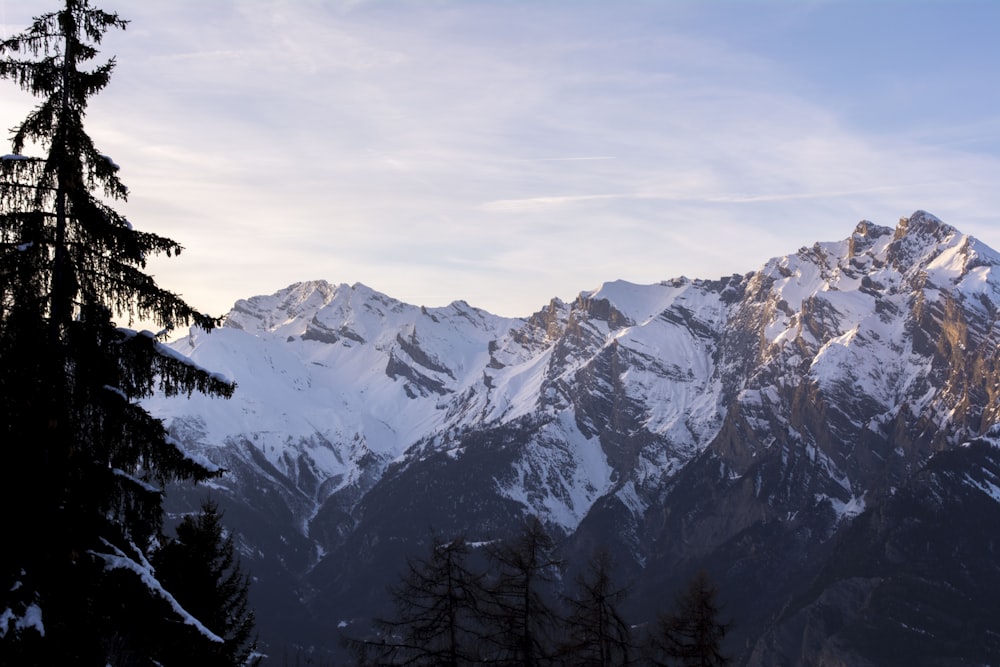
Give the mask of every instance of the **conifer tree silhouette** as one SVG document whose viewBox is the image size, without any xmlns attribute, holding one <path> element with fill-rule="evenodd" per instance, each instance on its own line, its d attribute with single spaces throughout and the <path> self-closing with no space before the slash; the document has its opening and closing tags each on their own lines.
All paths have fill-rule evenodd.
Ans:
<svg viewBox="0 0 1000 667">
<path fill-rule="evenodd" d="M 59 10 L 39 16 L 27 30 L 0 42 L 0 74 L 40 100 L 12 135 L 12 153 L 0 158 L 0 437 L 6 458 L 0 473 L 0 499 L 7 517 L 0 567 L 0 662 L 7 664 L 107 664 L 110 656 L 149 664 L 157 653 L 156 635 L 148 630 L 158 619 L 174 618 L 193 625 L 208 642 L 220 640 L 186 612 L 157 579 L 149 560 L 162 528 L 162 488 L 170 481 L 207 479 L 220 471 L 188 455 L 138 402 L 158 389 L 169 395 L 196 391 L 229 397 L 235 385 L 170 352 L 156 336 L 117 326 L 143 320 L 164 328 L 193 324 L 210 331 L 218 323 L 159 286 L 144 270 L 149 256 L 178 254 L 182 247 L 170 239 L 138 231 L 112 205 L 128 196 L 114 160 L 100 153 L 83 127 L 89 100 L 108 84 L 115 61 L 91 66 L 106 31 L 126 28 L 126 20 L 91 6 L 88 0 L 64 0 Z"/>
</svg>

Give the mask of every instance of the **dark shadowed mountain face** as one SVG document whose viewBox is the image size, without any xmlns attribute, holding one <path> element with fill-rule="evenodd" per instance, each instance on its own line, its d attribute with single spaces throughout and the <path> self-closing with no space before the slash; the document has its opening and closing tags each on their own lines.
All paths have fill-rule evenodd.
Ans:
<svg viewBox="0 0 1000 667">
<path fill-rule="evenodd" d="M 733 625 L 727 648 L 740 664 L 898 664 L 983 664 L 1000 662 L 1000 611 L 990 591 L 1000 590 L 996 544 L 1000 521 L 1000 254 L 928 214 L 919 211 L 892 229 L 862 221 L 846 240 L 815 245 L 767 262 L 758 272 L 711 281 L 681 279 L 643 286 L 613 281 L 566 304 L 557 299 L 527 319 L 498 318 L 461 302 L 434 309 L 406 305 L 364 287 L 311 282 L 237 303 L 222 329 L 209 335 L 196 331 L 174 347 L 240 383 L 234 399 L 157 399 L 148 405 L 186 446 L 231 470 L 212 489 L 257 580 L 255 591 L 261 630 L 275 652 L 284 644 L 337 646 L 339 631 L 360 632 L 386 602 L 385 589 L 434 531 L 485 543 L 511 533 L 529 513 L 539 515 L 569 555 L 609 548 L 634 584 L 628 610 L 637 621 L 647 619 L 699 568 L 710 572 Z M 177 491 L 173 508 L 196 507 L 198 495 Z"/>
</svg>

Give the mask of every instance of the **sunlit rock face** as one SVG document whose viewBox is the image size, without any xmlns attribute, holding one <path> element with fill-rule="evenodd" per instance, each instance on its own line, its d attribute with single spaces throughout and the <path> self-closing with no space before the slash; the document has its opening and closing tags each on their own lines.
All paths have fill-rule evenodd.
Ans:
<svg viewBox="0 0 1000 667">
<path fill-rule="evenodd" d="M 174 348 L 240 384 L 232 400 L 155 398 L 148 405 L 186 446 L 225 466 L 231 472 L 211 485 L 254 575 L 262 634 L 271 645 L 338 646 L 337 626 L 359 629 L 385 605 L 385 587 L 434 531 L 484 543 L 507 534 L 529 513 L 540 516 L 570 555 L 607 547 L 634 581 L 630 612 L 647 619 L 694 570 L 708 568 L 734 621 L 729 652 L 742 664 L 794 664 L 801 655 L 816 664 L 885 664 L 875 634 L 906 646 L 909 626 L 929 655 L 945 655 L 955 646 L 934 619 L 962 613 L 953 596 L 968 593 L 976 627 L 1000 635 L 999 621 L 979 619 L 992 604 L 970 588 L 995 582 L 991 541 L 969 535 L 952 561 L 934 535 L 958 539 L 963 529 L 998 535 L 996 437 L 1000 414 L 1000 255 L 929 214 L 919 211 L 892 229 L 864 221 L 843 241 L 821 243 L 766 262 L 757 272 L 714 280 L 677 279 L 650 286 L 611 281 L 567 304 L 557 299 L 525 318 L 499 318 L 460 301 L 439 309 L 407 305 L 362 286 L 306 282 L 237 303 L 221 329 L 180 339 Z M 917 612 L 870 621 L 878 611 L 919 607 L 907 579 L 925 592 L 954 587 L 936 613 L 932 595 Z M 996 645 L 984 641 L 960 655 L 974 663 L 1000 662 Z M 177 490 L 170 500 L 176 512 L 195 506 L 199 493 Z M 974 509 L 979 523 L 958 517 Z"/>
</svg>

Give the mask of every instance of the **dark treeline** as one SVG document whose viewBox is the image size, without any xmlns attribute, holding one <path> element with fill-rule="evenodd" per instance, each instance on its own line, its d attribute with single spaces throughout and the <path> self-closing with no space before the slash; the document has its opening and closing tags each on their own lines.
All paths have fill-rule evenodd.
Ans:
<svg viewBox="0 0 1000 667">
<path fill-rule="evenodd" d="M 605 552 L 594 553 L 565 587 L 561 575 L 572 565 L 555 557 L 555 543 L 538 518 L 530 518 L 514 538 L 477 549 L 462 537 L 444 539 L 435 535 L 426 556 L 409 560 L 404 574 L 390 590 L 395 614 L 376 621 L 371 638 L 345 640 L 359 666 L 401 665 L 459 667 L 464 665 L 602 667 L 634 665 L 708 667 L 729 664 L 720 647 L 728 626 L 720 620 L 715 587 L 703 571 L 675 596 L 673 607 L 637 625 L 627 620 L 621 610 L 630 593 L 627 585 L 617 581 L 611 557 Z"/>
</svg>

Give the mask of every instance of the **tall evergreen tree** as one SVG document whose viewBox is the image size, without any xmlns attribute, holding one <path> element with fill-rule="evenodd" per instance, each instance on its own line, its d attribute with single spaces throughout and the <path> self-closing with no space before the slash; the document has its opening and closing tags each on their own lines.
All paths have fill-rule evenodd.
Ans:
<svg viewBox="0 0 1000 667">
<path fill-rule="evenodd" d="M 62 9 L 37 17 L 27 31 L 0 42 L 0 75 L 40 99 L 38 104 L 12 133 L 12 154 L 0 157 L 0 436 L 6 461 L 0 471 L 0 500 L 5 508 L 4 549 L 0 550 L 0 664 L 105 664 L 112 660 L 149 664 L 156 654 L 156 637 L 135 624 L 137 618 L 174 618 L 193 625 L 209 643 L 220 639 L 189 615 L 159 582 L 148 559 L 162 528 L 162 488 L 170 480 L 202 480 L 219 472 L 190 457 L 137 402 L 159 389 L 167 394 L 197 391 L 228 397 L 235 386 L 170 353 L 155 336 L 116 326 L 115 319 L 151 321 L 164 328 L 193 324 L 210 331 L 218 321 L 194 310 L 175 294 L 160 288 L 143 269 L 149 256 L 179 254 L 181 246 L 169 239 L 135 230 L 111 205 L 127 197 L 116 163 L 98 151 L 83 125 L 89 99 L 108 84 L 115 60 L 89 67 L 107 30 L 126 28 L 126 20 L 91 6 L 88 0 L 64 0 Z"/>
<path fill-rule="evenodd" d="M 168 650 L 173 661 L 179 664 L 195 664 L 207 666 L 232 667 L 258 663 L 254 613 L 249 604 L 249 575 L 243 571 L 236 552 L 232 535 L 224 532 L 221 513 L 214 502 L 206 502 L 198 514 L 186 516 L 176 528 L 176 539 L 168 541 L 156 554 L 154 561 L 160 581 L 175 597 L 184 609 L 225 640 L 222 644 L 202 646 L 193 627 L 175 623 L 172 633 L 173 637 Z"/>
</svg>

